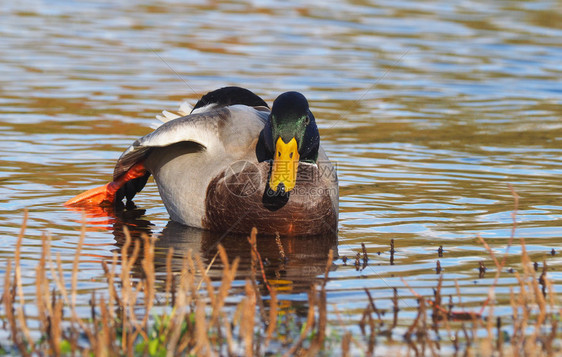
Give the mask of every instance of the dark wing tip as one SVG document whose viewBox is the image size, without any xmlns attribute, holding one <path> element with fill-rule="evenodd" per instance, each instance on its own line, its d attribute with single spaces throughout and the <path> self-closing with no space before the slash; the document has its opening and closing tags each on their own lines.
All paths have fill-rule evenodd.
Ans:
<svg viewBox="0 0 562 357">
<path fill-rule="evenodd" d="M 193 109 L 194 110 L 211 104 L 215 104 L 219 107 L 221 107 L 239 104 L 255 107 L 264 107 L 269 108 L 266 102 L 256 94 L 249 90 L 241 87 L 233 86 L 225 87 L 210 92 L 204 95 L 196 104 Z"/>
</svg>

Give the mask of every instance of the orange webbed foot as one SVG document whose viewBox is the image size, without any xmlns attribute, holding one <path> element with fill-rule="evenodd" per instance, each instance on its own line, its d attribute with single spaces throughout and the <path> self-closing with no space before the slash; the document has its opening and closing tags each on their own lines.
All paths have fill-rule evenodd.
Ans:
<svg viewBox="0 0 562 357">
<path fill-rule="evenodd" d="M 113 204 L 115 200 L 117 191 L 124 186 L 126 182 L 145 175 L 147 171 L 142 162 L 141 162 L 134 165 L 124 174 L 117 179 L 103 186 L 91 189 L 76 196 L 64 203 L 65 206 L 99 206 L 103 204 Z"/>
<path fill-rule="evenodd" d="M 76 196 L 64 203 L 65 206 L 84 206 L 89 205 L 94 206 L 98 206 L 105 202 L 108 203 L 113 203 L 115 197 L 115 193 L 117 190 L 113 188 L 112 182 L 105 185 L 91 189 Z"/>
</svg>

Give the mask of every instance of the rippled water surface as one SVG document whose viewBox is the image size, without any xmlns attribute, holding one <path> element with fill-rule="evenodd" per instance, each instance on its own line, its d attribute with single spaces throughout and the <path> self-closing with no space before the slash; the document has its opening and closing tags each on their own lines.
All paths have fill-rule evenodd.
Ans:
<svg viewBox="0 0 562 357">
<path fill-rule="evenodd" d="M 389 309 L 395 286 L 405 317 L 414 315 L 416 299 L 399 279 L 404 278 L 419 294 L 430 296 L 437 282 L 436 261 L 441 261 L 445 294 L 454 294 L 457 279 L 465 300 L 479 307 L 495 274 L 492 260 L 476 236 L 480 234 L 497 254 L 502 254 L 511 235 L 513 203 L 510 182 L 520 197 L 516 238 L 524 237 L 533 261 L 548 261 L 550 278 L 560 283 L 562 226 L 562 14 L 559 1 L 313 1 L 308 4 L 268 1 L 193 2 L 189 5 L 175 0 L 82 2 L 38 1 L 0 3 L 0 270 L 12 256 L 25 208 L 30 216 L 22 250 L 26 288 L 31 292 L 35 266 L 41 254 L 40 237 L 44 231 L 52 235 L 54 252 L 60 252 L 66 269 L 70 269 L 81 226 L 81 213 L 64 209 L 61 203 L 85 189 L 101 185 L 109 179 L 116 159 L 135 139 L 151 131 L 150 125 L 162 109 L 174 110 L 183 98 L 194 102 L 205 92 L 230 84 L 250 88 L 271 103 L 280 92 L 297 89 L 309 98 L 326 151 L 337 164 L 340 181 L 340 218 L 338 239 L 287 239 L 283 242 L 290 260 L 284 265 L 272 264 L 267 273 L 286 286 L 282 298 L 295 304 L 305 302 L 309 284 L 321 278 L 330 247 L 337 252 L 327 287 L 330 306 L 337 306 L 346 323 L 359 319 L 354 314 L 368 303 L 364 288 L 369 288 L 379 307 Z M 111 258 L 122 242 L 123 224 L 161 236 L 156 246 L 162 260 L 171 245 L 179 256 L 191 248 L 210 260 L 215 254 L 216 235 L 171 224 L 154 185 L 151 181 L 135 201 L 137 208 L 122 212 L 119 220 L 89 216 L 79 284 L 86 300 L 92 290 L 104 287 L 99 261 Z M 231 256 L 249 257 L 246 239 L 225 237 L 222 241 Z M 276 242 L 265 238 L 259 244 L 263 255 L 276 262 L 279 252 Z M 514 278 L 506 272 L 499 281 L 497 300 L 505 302 Z M 366 267 L 355 268 L 355 258 L 364 242 L 369 259 Z M 520 247 L 517 243 L 509 251 L 508 267 L 518 268 Z M 478 267 L 481 260 L 491 270 L 479 278 Z M 393 238 L 396 252 L 391 265 L 389 250 Z M 495 313 L 510 315 L 508 304 Z M 438 257 L 437 247 L 443 246 L 443 257 Z"/>
</svg>

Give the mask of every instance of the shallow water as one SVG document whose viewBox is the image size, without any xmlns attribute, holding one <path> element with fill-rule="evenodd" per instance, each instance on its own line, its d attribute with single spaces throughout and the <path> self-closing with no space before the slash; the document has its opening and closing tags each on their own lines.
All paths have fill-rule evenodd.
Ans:
<svg viewBox="0 0 562 357">
<path fill-rule="evenodd" d="M 228 84 L 248 87 L 270 102 L 282 91 L 299 90 L 309 98 L 327 153 L 337 165 L 340 182 L 340 220 L 337 240 L 284 240 L 289 258 L 287 264 L 273 263 L 268 274 L 287 286 L 283 298 L 296 304 L 305 301 L 308 284 L 321 279 L 329 247 L 337 250 L 328 285 L 328 302 L 346 313 L 346 323 L 357 319 L 356 312 L 368 304 L 364 288 L 370 290 L 379 308 L 390 308 L 394 286 L 398 289 L 403 317 L 414 316 L 416 299 L 399 279 L 404 278 L 419 294 L 430 296 L 437 283 L 436 260 L 443 268 L 444 294 L 455 294 L 455 279 L 461 287 L 464 301 L 477 308 L 485 298 L 495 272 L 490 256 L 476 237 L 480 233 L 497 255 L 502 255 L 511 234 L 514 203 L 508 183 L 520 194 L 516 238 L 524 238 L 533 261 L 547 261 L 550 279 L 561 282 L 562 148 L 562 15 L 559 1 L 496 2 L 358 1 L 311 2 L 306 7 L 285 2 L 261 1 L 199 2 L 188 5 L 171 0 L 128 2 L 34 1 L 23 4 L 0 3 L 0 270 L 12 256 L 25 208 L 30 216 L 22 250 L 25 288 L 31 292 L 34 269 L 40 256 L 40 234 L 48 231 L 68 273 L 79 236 L 81 213 L 62 208 L 62 203 L 82 190 L 100 185 L 110 178 L 115 160 L 136 138 L 149 132 L 155 115 L 163 109 L 174 110 L 183 98 L 194 102 L 205 92 Z M 80 287 L 86 300 L 92 289 L 103 288 L 100 260 L 111 258 L 122 242 L 122 223 L 162 236 L 157 246 L 161 258 L 171 245 L 179 255 L 191 248 L 211 260 L 218 236 L 168 224 L 168 217 L 153 182 L 135 200 L 138 209 L 122 212 L 120 220 L 88 217 L 86 246 L 81 261 Z M 243 237 L 221 238 L 231 256 L 250 257 Z M 498 301 L 505 301 L 515 277 L 505 271 L 497 287 Z M 259 242 L 262 254 L 275 262 L 279 253 L 277 242 L 264 239 Z M 357 270 L 354 261 L 364 242 L 369 258 L 367 267 Z M 519 268 L 519 244 L 509 250 L 508 268 Z M 490 270 L 480 279 L 477 269 L 481 260 Z M 389 247 L 392 238 L 397 252 L 391 265 Z M 495 315 L 510 315 L 510 309 L 499 307 Z M 438 257 L 437 247 L 443 246 L 443 257 Z"/>
</svg>

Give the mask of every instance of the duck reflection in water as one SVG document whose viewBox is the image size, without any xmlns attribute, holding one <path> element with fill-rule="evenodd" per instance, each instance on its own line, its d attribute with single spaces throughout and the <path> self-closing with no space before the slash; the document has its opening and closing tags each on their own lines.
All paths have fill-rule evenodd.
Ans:
<svg viewBox="0 0 562 357">
<path fill-rule="evenodd" d="M 196 228 L 185 226 L 170 220 L 163 231 L 155 234 L 153 230 L 154 225 L 144 218 L 145 210 L 136 208 L 133 204 L 114 211 L 113 233 L 120 252 L 125 240 L 124 228 L 126 225 L 133 240 L 140 239 L 143 234 L 156 237 L 155 244 L 154 269 L 162 283 L 156 285 L 163 290 L 166 273 L 166 260 L 169 249 L 173 247 L 172 272 L 176 273 L 181 270 L 184 256 L 191 250 L 193 255 L 200 255 L 205 265 L 210 264 L 216 256 L 218 244 L 222 244 L 231 262 L 238 256 L 240 260 L 236 280 L 251 279 L 251 247 L 247 235 L 217 233 Z M 299 237 L 280 237 L 260 235 L 258 231 L 257 240 L 257 249 L 262 259 L 266 278 L 271 286 L 275 287 L 278 292 L 290 294 L 308 292 L 312 283 L 319 283 L 323 280 L 330 248 L 333 250 L 333 258 L 337 259 L 337 234 Z M 212 280 L 221 280 L 223 266 L 218 256 L 212 264 L 208 273 Z M 263 294 L 268 294 L 259 266 L 257 272 Z M 137 259 L 133 273 L 142 276 L 141 259 Z M 329 270 L 334 270 L 336 265 L 332 264 Z M 131 254 L 134 245 L 130 247 Z"/>
</svg>

